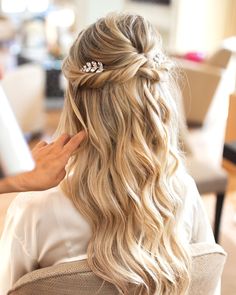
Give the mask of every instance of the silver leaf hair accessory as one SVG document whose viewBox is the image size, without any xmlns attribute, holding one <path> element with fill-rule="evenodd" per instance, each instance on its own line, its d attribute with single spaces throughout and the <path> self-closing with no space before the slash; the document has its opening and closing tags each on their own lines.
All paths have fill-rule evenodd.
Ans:
<svg viewBox="0 0 236 295">
<path fill-rule="evenodd" d="M 172 67 L 172 63 L 170 59 L 164 54 L 161 52 L 157 52 L 153 58 L 154 62 L 156 63 L 157 67 L 164 68 L 167 70 L 171 68 Z"/>
<path fill-rule="evenodd" d="M 89 62 L 88 62 L 82 67 L 81 71 L 87 73 L 99 73 L 103 71 L 104 70 L 103 65 L 101 62 L 93 61 Z"/>
</svg>

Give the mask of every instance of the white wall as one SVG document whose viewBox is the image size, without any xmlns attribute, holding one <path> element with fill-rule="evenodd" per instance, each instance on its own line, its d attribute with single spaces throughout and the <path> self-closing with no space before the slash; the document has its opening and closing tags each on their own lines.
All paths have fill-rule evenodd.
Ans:
<svg viewBox="0 0 236 295">
<path fill-rule="evenodd" d="M 76 4 L 78 19 L 78 29 L 80 30 L 92 23 L 96 21 L 99 18 L 104 16 L 110 12 L 115 11 L 122 11 L 124 7 L 124 1 L 126 0 L 74 0 L 75 6 Z"/>
<path fill-rule="evenodd" d="M 188 51 L 197 50 L 209 52 L 213 51 L 225 36 L 236 32 L 236 28 L 232 30 L 235 25 L 235 10 L 236 0 L 172 0 L 171 5 L 167 6 L 150 3 L 149 4 L 127 0 L 50 0 L 53 2 L 67 5 L 71 3 L 76 7 L 76 11 L 78 18 L 76 30 L 80 30 L 92 23 L 96 21 L 99 17 L 103 16 L 112 11 L 126 11 L 143 15 L 154 24 L 163 36 L 165 47 L 170 51 L 182 53 Z"/>
<path fill-rule="evenodd" d="M 142 15 L 145 17 L 155 25 L 159 27 L 160 29 L 165 30 L 169 30 L 170 26 L 170 17 L 172 16 L 173 10 L 173 5 L 168 6 L 151 3 L 137 2 L 126 0 L 125 3 L 125 8 L 124 6 L 125 11 Z"/>
<path fill-rule="evenodd" d="M 173 23 L 174 18 L 175 20 L 175 13 L 174 6 L 173 4 L 168 6 L 163 5 L 159 5 L 154 3 L 134 2 L 135 1 L 126 0 L 125 2 L 124 11 L 141 15 L 148 19 L 150 22 L 154 24 L 157 29 L 161 34 L 163 39 L 164 46 L 168 48 L 170 43 L 170 33 Z"/>
<path fill-rule="evenodd" d="M 175 37 L 175 48 L 177 51 L 184 52 L 193 50 L 197 50 L 210 52 L 216 48 L 224 37 L 225 28 L 225 24 L 227 16 L 227 1 L 217 0 L 176 0 L 179 1 L 178 6 L 178 18 L 176 24 L 176 32 L 171 32 L 176 35 Z"/>
<path fill-rule="evenodd" d="M 189 51 L 197 51 L 195 50 L 210 52 L 215 49 L 224 37 L 227 18 L 229 11 L 229 5 L 233 0 L 173 0 L 170 6 L 157 5 L 152 3 L 148 4 L 126 0 L 125 5 L 125 10 L 141 14 L 153 23 L 164 37 L 164 43 L 170 51 L 181 53 Z"/>
</svg>

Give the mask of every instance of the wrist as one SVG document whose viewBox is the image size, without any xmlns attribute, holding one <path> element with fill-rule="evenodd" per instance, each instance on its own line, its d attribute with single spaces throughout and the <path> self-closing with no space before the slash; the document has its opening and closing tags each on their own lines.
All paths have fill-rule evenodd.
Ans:
<svg viewBox="0 0 236 295">
<path fill-rule="evenodd" d="M 0 193 L 21 192 L 26 190 L 24 183 L 24 176 L 18 175 L 15 176 L 10 176 L 5 178 L 0 181 Z"/>
<path fill-rule="evenodd" d="M 13 192 L 15 191 L 14 188 L 13 188 L 10 180 L 8 176 L 7 178 L 1 179 L 0 182 L 0 194 Z"/>
<path fill-rule="evenodd" d="M 13 192 L 23 192 L 27 190 L 27 186 L 25 184 L 25 180 L 26 176 L 24 172 L 23 174 L 16 175 L 11 177 L 9 177 L 8 181 L 11 188 Z"/>
</svg>

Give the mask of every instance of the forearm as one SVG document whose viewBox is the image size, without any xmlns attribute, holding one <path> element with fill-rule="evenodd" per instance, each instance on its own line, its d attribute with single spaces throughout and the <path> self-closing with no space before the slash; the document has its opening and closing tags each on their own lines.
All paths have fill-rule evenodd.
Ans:
<svg viewBox="0 0 236 295">
<path fill-rule="evenodd" d="M 5 193 L 7 193 L 12 192 L 11 188 L 11 184 L 10 186 L 8 179 L 2 179 L 4 180 L 0 180 L 0 194 Z"/>
<path fill-rule="evenodd" d="M 15 177 L 8 177 L 0 180 L 0 194 L 7 193 L 16 192 L 20 192 L 25 191 L 23 184 L 22 184 L 18 181 L 17 176 L 13 176 Z"/>
</svg>

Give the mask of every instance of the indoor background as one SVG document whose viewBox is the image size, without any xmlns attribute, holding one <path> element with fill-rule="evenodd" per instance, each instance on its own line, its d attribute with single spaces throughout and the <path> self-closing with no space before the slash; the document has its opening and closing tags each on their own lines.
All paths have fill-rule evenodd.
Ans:
<svg viewBox="0 0 236 295">
<path fill-rule="evenodd" d="M 236 95 L 235 91 L 236 79 L 236 0 L 103 0 L 73 0 L 69 1 L 31 0 L 0 0 L 0 74 L 1 82 L 21 127 L 31 147 L 41 138 L 50 141 L 59 120 L 66 83 L 60 70 L 63 59 L 66 55 L 73 40 L 79 31 L 102 16 L 113 11 L 126 11 L 142 15 L 153 23 L 162 36 L 164 49 L 176 62 L 180 78 L 180 83 L 183 94 L 183 118 L 186 124 L 182 131 L 182 141 L 188 167 L 198 186 L 211 221 L 215 222 L 215 205 L 218 199 L 218 222 L 220 226 L 218 243 L 222 245 L 228 254 L 222 281 L 222 295 L 236 295 L 236 190 L 235 147 L 232 143 L 236 141 Z M 15 194 L 10 194 L 0 199 L 0 234 L 6 211 Z M 233 145 L 234 151 L 230 150 Z"/>
</svg>

